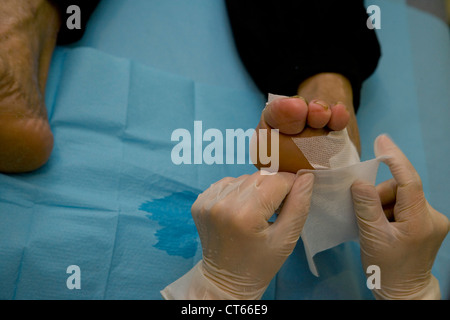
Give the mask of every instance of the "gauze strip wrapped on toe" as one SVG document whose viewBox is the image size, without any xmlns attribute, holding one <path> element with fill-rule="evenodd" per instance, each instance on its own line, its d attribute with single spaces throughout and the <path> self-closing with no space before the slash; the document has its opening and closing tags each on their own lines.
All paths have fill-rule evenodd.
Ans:
<svg viewBox="0 0 450 320">
<path fill-rule="evenodd" d="M 358 153 L 354 145 L 351 141 L 348 134 L 347 129 L 340 131 L 331 131 L 328 135 L 305 138 L 291 138 L 304 155 L 313 168 L 318 169 L 329 169 L 338 168 L 351 165 L 359 162 L 360 160 Z"/>
</svg>

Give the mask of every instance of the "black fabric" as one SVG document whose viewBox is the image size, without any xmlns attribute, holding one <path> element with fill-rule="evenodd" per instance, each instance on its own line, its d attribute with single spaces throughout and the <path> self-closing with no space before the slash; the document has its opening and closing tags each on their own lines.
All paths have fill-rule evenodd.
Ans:
<svg viewBox="0 0 450 320">
<path fill-rule="evenodd" d="M 361 85 L 376 69 L 381 53 L 380 47 L 375 31 L 367 28 L 367 15 L 363 0 L 287 0 L 267 1 L 245 0 L 225 0 L 235 40 L 241 59 L 260 90 L 266 94 L 270 92 L 289 96 L 297 94 L 297 89 L 301 82 L 313 75 L 323 72 L 334 72 L 342 74 L 350 80 L 354 94 L 354 105 L 356 110 L 359 106 Z M 88 20 L 101 0 L 51 0 L 61 10 L 62 24 L 57 44 L 69 44 L 80 40 L 84 33 Z M 81 29 L 69 30 L 66 25 L 67 18 L 71 15 L 66 12 L 69 5 L 78 5 L 81 10 Z"/>
<path fill-rule="evenodd" d="M 297 94 L 297 89 L 301 82 L 311 76 L 323 72 L 334 72 L 342 74 L 350 80 L 353 89 L 355 110 L 359 107 L 361 85 L 376 69 L 381 53 L 380 46 L 374 30 L 368 29 L 366 24 L 368 16 L 362 0 L 339 1 L 333 0 L 289 0 L 267 1 L 241 0 L 226 0 L 228 12 L 237 48 L 244 64 L 262 93 L 273 93 L 292 96 Z"/>
<path fill-rule="evenodd" d="M 69 44 L 80 40 L 84 34 L 86 26 L 90 17 L 94 11 L 100 1 L 101 0 L 51 0 L 58 8 L 61 14 L 62 22 L 58 37 L 58 44 L 61 45 Z M 66 23 L 67 19 L 71 16 L 71 13 L 67 13 L 67 8 L 72 5 L 76 5 L 80 8 L 81 16 L 81 29 L 69 29 Z"/>
</svg>

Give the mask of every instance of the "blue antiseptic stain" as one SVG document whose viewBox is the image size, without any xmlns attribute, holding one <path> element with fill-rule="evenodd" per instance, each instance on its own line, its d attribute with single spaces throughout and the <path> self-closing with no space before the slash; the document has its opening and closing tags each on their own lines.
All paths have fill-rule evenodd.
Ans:
<svg viewBox="0 0 450 320">
<path fill-rule="evenodd" d="M 195 256 L 198 244 L 198 233 L 191 215 L 191 207 L 199 195 L 189 191 L 185 191 L 176 193 L 161 199 L 157 199 L 143 203 L 138 209 L 150 213 L 146 216 L 151 220 L 157 222 L 162 228 L 157 231 L 155 235 L 159 241 L 153 246 L 160 250 L 166 251 L 169 255 L 176 256 L 180 256 L 184 258 L 191 258 Z"/>
</svg>

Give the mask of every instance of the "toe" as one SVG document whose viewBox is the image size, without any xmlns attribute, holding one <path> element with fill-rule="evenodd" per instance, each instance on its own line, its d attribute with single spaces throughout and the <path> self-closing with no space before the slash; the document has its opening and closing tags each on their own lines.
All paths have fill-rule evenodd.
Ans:
<svg viewBox="0 0 450 320">
<path fill-rule="evenodd" d="M 297 134 L 303 131 L 306 124 L 308 113 L 308 107 L 305 100 L 302 98 L 293 97 L 295 98 L 284 98 L 275 100 L 269 103 L 264 111 L 264 119 L 268 125 L 275 129 L 279 129 L 280 132 L 286 134 Z"/>
<path fill-rule="evenodd" d="M 308 105 L 309 109 L 307 121 L 308 125 L 312 128 L 317 129 L 323 128 L 327 125 L 330 120 L 332 112 L 329 106 L 326 102 L 319 100 L 314 100 Z"/>
<path fill-rule="evenodd" d="M 338 103 L 331 107 L 331 116 L 330 120 L 328 124 L 329 129 L 336 131 L 338 131 L 342 130 L 346 128 L 349 122 L 350 118 L 350 113 L 349 113 L 347 108 L 344 104 L 339 102 L 340 103 Z"/>
</svg>

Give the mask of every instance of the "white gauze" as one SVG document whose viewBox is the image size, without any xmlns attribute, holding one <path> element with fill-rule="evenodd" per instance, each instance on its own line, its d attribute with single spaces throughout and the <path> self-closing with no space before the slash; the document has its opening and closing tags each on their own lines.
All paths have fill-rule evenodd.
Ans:
<svg viewBox="0 0 450 320">
<path fill-rule="evenodd" d="M 369 183 L 375 184 L 379 164 L 382 158 L 361 162 L 356 148 L 350 139 L 347 130 L 333 131 L 325 136 L 302 138 L 291 138 L 315 170 L 300 170 L 298 174 L 309 172 L 315 174 L 315 179 L 309 214 L 301 235 L 310 269 L 314 275 L 320 276 L 313 259 L 314 255 L 348 241 L 358 241 L 358 231 L 350 187 L 357 180 L 363 180 Z M 268 103 L 277 99 L 287 97 L 269 94 Z"/>
</svg>

